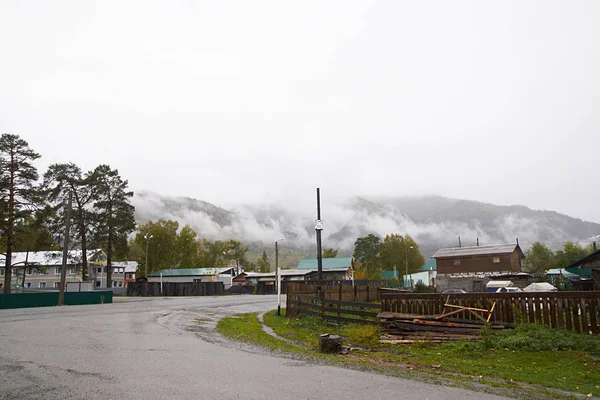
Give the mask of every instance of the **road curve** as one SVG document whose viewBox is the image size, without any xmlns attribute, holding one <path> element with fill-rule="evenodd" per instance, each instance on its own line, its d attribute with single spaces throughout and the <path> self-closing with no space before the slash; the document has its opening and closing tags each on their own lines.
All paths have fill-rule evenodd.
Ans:
<svg viewBox="0 0 600 400">
<path fill-rule="evenodd" d="M 114 304 L 9 310 L 0 310 L 0 399 L 272 399 L 423 399 L 500 399 L 504 397 L 328 366 L 323 366 L 279 356 L 253 347 L 224 339 L 213 331 L 216 321 L 224 316 L 248 312 L 262 312 L 275 308 L 275 296 L 247 296 L 139 299 L 116 298 Z"/>
</svg>

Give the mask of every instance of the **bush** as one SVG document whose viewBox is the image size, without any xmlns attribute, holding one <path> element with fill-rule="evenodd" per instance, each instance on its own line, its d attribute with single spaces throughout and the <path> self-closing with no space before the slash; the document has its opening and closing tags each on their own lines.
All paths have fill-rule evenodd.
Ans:
<svg viewBox="0 0 600 400">
<path fill-rule="evenodd" d="M 433 287 L 428 286 L 421 282 L 417 282 L 413 290 L 416 293 L 435 293 L 435 288 Z"/>
<path fill-rule="evenodd" d="M 493 332 L 488 327 L 483 328 L 480 334 L 483 340 L 479 342 L 465 342 L 449 344 L 465 351 L 472 351 L 494 349 L 504 349 L 524 351 L 575 350 L 580 350 L 596 354 L 600 354 L 600 338 L 586 334 L 582 334 L 562 328 L 552 328 L 544 325 L 525 323 L 520 323 L 513 329 L 509 329 Z"/>
</svg>

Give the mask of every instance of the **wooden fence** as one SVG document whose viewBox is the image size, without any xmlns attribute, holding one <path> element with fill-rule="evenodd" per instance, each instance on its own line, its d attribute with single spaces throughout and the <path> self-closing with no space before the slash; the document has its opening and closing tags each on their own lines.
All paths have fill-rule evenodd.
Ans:
<svg viewBox="0 0 600 400">
<path fill-rule="evenodd" d="M 288 300 L 288 304 L 286 310 L 286 316 L 290 317 L 294 317 L 300 314 L 318 316 L 331 321 L 350 323 L 363 323 L 379 324 L 377 317 L 381 307 L 379 303 L 369 303 L 345 301 L 322 298 L 315 295 L 300 295 L 296 294 L 293 300 Z"/>
<path fill-rule="evenodd" d="M 489 310 L 495 304 L 490 321 L 495 322 L 512 323 L 523 321 L 542 324 L 554 327 L 560 326 L 580 332 L 600 333 L 600 292 L 525 292 L 521 293 L 474 293 L 445 295 L 441 294 L 411 294 L 381 293 L 381 311 L 409 314 L 424 315 L 442 315 L 446 303 L 462 306 Z M 463 312 L 455 317 L 473 321 L 476 317 L 467 312 Z"/>
<path fill-rule="evenodd" d="M 326 319 L 340 322 L 375 323 L 377 314 L 380 310 L 380 294 L 378 289 L 379 281 L 374 281 L 360 286 L 323 284 L 312 282 L 293 283 L 288 281 L 287 286 L 286 315 L 290 317 L 297 316 L 298 314 L 317 315 Z"/>
<path fill-rule="evenodd" d="M 161 292 L 161 282 L 132 282 L 127 285 L 127 296 L 141 296 L 145 297 L 160 296 L 206 296 L 219 295 L 224 293 L 224 287 L 223 282 L 163 282 Z"/>
</svg>

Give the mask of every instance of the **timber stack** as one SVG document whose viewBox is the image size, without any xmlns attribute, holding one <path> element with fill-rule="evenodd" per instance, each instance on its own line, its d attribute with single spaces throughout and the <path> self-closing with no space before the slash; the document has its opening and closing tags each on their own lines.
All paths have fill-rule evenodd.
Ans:
<svg viewBox="0 0 600 400">
<path fill-rule="evenodd" d="M 486 323 L 494 330 L 510 328 L 509 324 L 490 323 L 486 321 L 474 320 L 451 320 L 430 315 L 428 316 L 423 316 L 390 312 L 383 312 L 378 314 L 378 318 L 381 318 L 382 334 L 379 342 L 385 343 L 408 344 L 423 341 L 427 341 L 438 343 L 445 341 L 460 340 L 476 340 L 480 339 L 479 332 Z"/>
</svg>

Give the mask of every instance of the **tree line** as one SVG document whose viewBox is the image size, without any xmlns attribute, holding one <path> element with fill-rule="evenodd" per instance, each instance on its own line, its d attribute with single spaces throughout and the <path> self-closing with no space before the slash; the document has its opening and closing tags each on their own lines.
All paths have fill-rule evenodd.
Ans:
<svg viewBox="0 0 600 400">
<path fill-rule="evenodd" d="M 135 235 L 129 242 L 130 258 L 137 260 L 140 266 L 139 273 L 143 275 L 164 269 L 177 268 L 209 268 L 234 266 L 236 270 L 236 275 L 243 271 L 268 273 L 276 267 L 267 252 L 263 247 L 262 255 L 256 255 L 248 246 L 237 240 L 212 241 L 200 238 L 196 231 L 187 224 L 180 229 L 178 221 L 160 219 L 156 221 L 150 221 L 140 225 Z M 323 257 L 336 257 L 338 253 L 334 248 L 324 249 Z M 287 258 L 285 264 L 282 259 L 284 255 L 280 254 L 280 268 L 290 262 Z M 279 252 L 284 253 L 290 249 L 281 248 Z"/>
<path fill-rule="evenodd" d="M 65 223 L 68 199 L 72 198 L 70 214 L 71 229 L 69 233 L 70 246 L 82 249 L 82 280 L 86 279 L 87 269 L 87 252 L 90 247 L 103 248 L 107 257 L 107 288 L 111 285 L 113 259 L 126 257 L 129 251 L 127 237 L 135 229 L 134 208 L 130 201 L 134 193 L 128 189 L 128 182 L 120 176 L 118 170 L 103 164 L 86 173 L 72 162 L 51 164 L 43 175 L 41 180 L 34 162 L 42 156 L 30 148 L 28 143 L 18 135 L 4 133 L 0 138 L 0 245 L 6 258 L 3 291 L 10 295 L 12 275 L 12 255 L 14 251 L 38 251 L 59 249 L 66 235 Z"/>
<path fill-rule="evenodd" d="M 525 271 L 539 277 L 545 275 L 547 270 L 557 268 L 561 269 L 567 267 L 576 261 L 592 253 L 594 250 L 592 245 L 584 247 L 577 243 L 569 241 L 564 244 L 562 249 L 554 251 L 545 245 L 539 242 L 534 243 L 530 249 L 525 252 L 525 257 L 523 261 L 523 267 Z"/>
<path fill-rule="evenodd" d="M 404 276 L 406 273 L 411 274 L 419 271 L 420 267 L 424 264 L 424 258 L 417 243 L 407 234 L 403 235 L 397 234 L 387 234 L 382 242 L 380 237 L 373 234 L 366 235 L 368 236 L 358 238 L 355 243 L 353 256 L 358 266 L 355 277 L 359 279 L 381 279 L 381 271 L 397 271 L 399 276 Z"/>
</svg>

